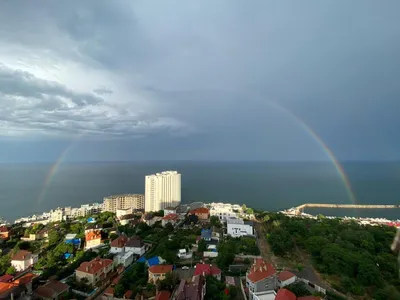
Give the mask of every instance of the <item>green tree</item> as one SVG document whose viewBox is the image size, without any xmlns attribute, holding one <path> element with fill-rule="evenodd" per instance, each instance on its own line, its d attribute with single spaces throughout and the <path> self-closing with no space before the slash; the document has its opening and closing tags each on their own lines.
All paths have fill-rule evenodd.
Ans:
<svg viewBox="0 0 400 300">
<path fill-rule="evenodd" d="M 16 273 L 16 270 L 14 266 L 9 266 L 6 271 L 6 274 L 8 274 L 12 275 Z"/>
<path fill-rule="evenodd" d="M 210 219 L 210 225 L 213 226 L 218 227 L 216 228 L 221 228 L 222 226 L 222 225 L 219 218 L 216 216 L 211 216 Z"/>
<path fill-rule="evenodd" d="M 198 250 L 199 252 L 203 252 L 207 250 L 207 244 L 205 240 L 204 239 L 200 239 L 200 241 L 198 243 Z"/>
<path fill-rule="evenodd" d="M 291 291 L 298 297 L 310 296 L 311 294 L 308 290 L 303 282 L 295 282 L 297 283 L 293 283 L 285 287 L 287 289 Z"/>
</svg>

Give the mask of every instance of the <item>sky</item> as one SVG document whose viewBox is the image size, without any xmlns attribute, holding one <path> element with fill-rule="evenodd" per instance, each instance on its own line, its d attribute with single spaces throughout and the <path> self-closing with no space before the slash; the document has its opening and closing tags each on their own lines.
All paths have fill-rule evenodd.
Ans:
<svg viewBox="0 0 400 300">
<path fill-rule="evenodd" d="M 0 1 L 0 162 L 23 162 L 56 161 L 63 153 L 65 161 L 196 160 L 328 160 L 321 143 L 325 144 L 339 160 L 400 160 L 400 155 L 400 54 L 400 4 L 399 0 L 375 1 L 364 0 L 342 1 L 280 1 L 254 0 L 250 2 L 236 0 L 206 1 L 99 0 L 87 1 Z"/>
</svg>

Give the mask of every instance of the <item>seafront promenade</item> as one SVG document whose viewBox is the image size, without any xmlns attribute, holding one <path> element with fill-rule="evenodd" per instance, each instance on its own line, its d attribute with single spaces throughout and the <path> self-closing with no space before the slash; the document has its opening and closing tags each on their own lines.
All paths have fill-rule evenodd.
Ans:
<svg viewBox="0 0 400 300">
<path fill-rule="evenodd" d="M 299 214 L 303 212 L 305 208 L 331 208 L 350 209 L 396 209 L 400 208 L 400 205 L 375 205 L 355 204 L 327 204 L 311 203 L 307 203 L 301 205 L 294 208 Z"/>
</svg>

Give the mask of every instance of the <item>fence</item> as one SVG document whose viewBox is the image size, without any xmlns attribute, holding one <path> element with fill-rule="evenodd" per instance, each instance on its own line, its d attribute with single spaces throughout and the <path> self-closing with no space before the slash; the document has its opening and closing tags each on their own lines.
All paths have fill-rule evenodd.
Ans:
<svg viewBox="0 0 400 300">
<path fill-rule="evenodd" d="M 302 278 L 298 278 L 298 280 L 303 282 L 309 286 L 314 289 L 318 292 L 323 293 L 325 296 L 326 294 L 326 289 L 319 286 L 310 282 L 311 281 Z"/>
</svg>

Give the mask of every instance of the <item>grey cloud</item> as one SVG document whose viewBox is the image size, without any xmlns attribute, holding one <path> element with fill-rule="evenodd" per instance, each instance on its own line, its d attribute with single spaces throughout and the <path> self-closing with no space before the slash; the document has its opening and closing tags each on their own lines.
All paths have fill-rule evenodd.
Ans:
<svg viewBox="0 0 400 300">
<path fill-rule="evenodd" d="M 263 0 L 245 4 L 241 0 L 193 2 L 187 1 L 173 1 L 153 3 L 146 1 L 77 1 L 57 2 L 40 1 L 31 6 L 21 1 L 3 1 L 0 5 L 0 46 L 22 45 L 33 52 L 69 59 L 83 65 L 114 73 L 123 78 L 133 95 L 142 94 L 151 104 L 151 111 L 140 111 L 140 116 L 104 100 L 115 95 L 102 86 L 87 94 L 80 94 L 30 78 L 28 74 L 8 74 L 17 78 L 20 86 L 3 82 L 0 91 L 4 93 L 8 103 L 26 111 L 19 114 L 20 120 L 27 120 L 28 111 L 34 107 L 43 111 L 36 118 L 54 121 L 64 120 L 67 128 L 83 127 L 96 133 L 107 132 L 119 134 L 166 132 L 168 127 L 179 128 L 190 125 L 207 136 L 203 141 L 211 141 L 216 148 L 223 139 L 231 147 L 239 134 L 255 141 L 272 127 L 280 128 L 278 132 L 269 134 L 269 143 L 281 142 L 282 136 L 295 141 L 298 125 L 286 115 L 279 115 L 265 100 L 276 102 L 310 125 L 334 151 L 344 156 L 365 151 L 369 144 L 379 140 L 382 149 L 373 153 L 388 153 L 390 147 L 397 151 L 400 146 L 393 129 L 400 126 L 398 118 L 400 86 L 397 81 L 400 76 L 399 2 L 388 0 L 384 5 L 375 1 L 325 2 L 311 0 L 305 4 L 294 1 L 274 3 Z M 80 109 L 63 109 L 63 97 L 75 100 Z M 104 120 L 104 113 L 107 109 L 115 113 L 110 119 Z M 37 99 L 22 104 L 18 97 Z M 274 147 L 262 144 L 267 150 Z M 90 106 L 99 106 L 99 112 Z"/>
<path fill-rule="evenodd" d="M 163 118 L 154 116 L 150 118 L 133 112 L 128 109 L 107 102 L 102 98 L 93 94 L 76 92 L 63 85 L 37 78 L 31 73 L 11 69 L 0 64 L 0 135 L 16 135 L 29 133 L 38 135 L 67 136 L 72 135 L 101 136 L 105 139 L 114 136 L 139 136 L 151 134 L 155 131 L 174 131 L 184 130 L 184 124 L 171 120 L 165 122 Z M 103 92 L 110 92 L 103 89 Z"/>
<path fill-rule="evenodd" d="M 90 94 L 77 93 L 58 83 L 52 82 L 37 78 L 32 74 L 18 70 L 13 70 L 5 66 L 0 63 L 0 94 L 19 96 L 39 99 L 43 99 L 42 104 L 45 103 L 57 102 L 56 99 L 47 99 L 52 96 L 69 98 L 75 105 L 81 106 L 101 104 L 104 100 L 103 99 L 94 95 Z"/>
<path fill-rule="evenodd" d="M 114 92 L 110 89 L 106 87 L 100 87 L 93 90 L 93 92 L 97 94 L 102 96 L 103 95 L 108 95 L 113 93 Z"/>
</svg>

